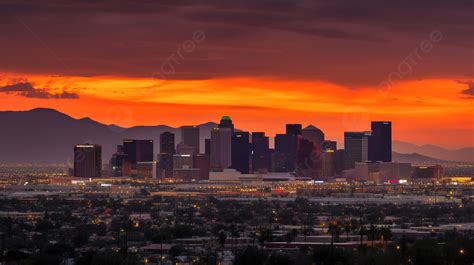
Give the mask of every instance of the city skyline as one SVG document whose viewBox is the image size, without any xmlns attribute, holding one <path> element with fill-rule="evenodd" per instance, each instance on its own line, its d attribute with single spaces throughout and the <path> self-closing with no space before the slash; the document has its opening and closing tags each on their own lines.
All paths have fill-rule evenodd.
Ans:
<svg viewBox="0 0 474 265">
<path fill-rule="evenodd" d="M 344 130 L 363 130 L 369 120 L 389 120 L 397 124 L 393 138 L 421 145 L 433 144 L 451 148 L 474 146 L 473 98 L 474 92 L 474 76 L 472 64 L 472 18 L 470 1 L 438 1 L 433 5 L 405 0 L 394 3 L 367 2 L 281 1 L 277 4 L 266 1 L 205 1 L 130 2 L 122 1 L 113 5 L 97 2 L 62 4 L 55 1 L 45 1 L 40 5 L 33 1 L 0 3 L 4 21 L 1 28 L 7 38 L 0 52 L 0 110 L 26 110 L 39 107 L 52 108 L 77 118 L 89 117 L 105 124 L 115 124 L 126 127 L 161 124 L 176 126 L 205 123 L 226 114 L 239 121 L 239 128 L 250 131 L 265 131 L 272 136 L 279 133 L 280 125 L 288 122 L 321 125 L 330 138 L 343 139 L 337 133 Z"/>
<path fill-rule="evenodd" d="M 327 134 L 329 138 L 343 144 L 344 138 L 344 132 L 359 131 L 371 131 L 371 127 L 370 122 L 379 120 L 369 120 L 370 116 L 356 115 L 354 120 L 348 121 L 345 123 L 353 127 L 347 128 L 343 126 L 339 126 L 337 131 L 328 130 L 325 128 L 334 128 L 333 124 L 313 123 L 303 121 L 298 123 L 304 126 L 314 126 L 316 125 L 324 129 L 323 131 Z M 88 116 L 75 117 L 66 113 L 65 114 L 76 120 L 91 119 L 96 122 L 109 126 L 125 129 L 153 126 L 167 126 L 173 129 L 180 129 L 187 127 L 193 127 L 213 123 L 218 124 L 219 117 L 221 117 L 221 114 L 214 114 L 217 118 L 192 124 L 193 123 L 177 123 L 176 121 L 169 124 L 162 123 L 146 124 L 138 124 L 129 127 L 114 123 L 105 123 Z M 393 133 L 393 140 L 406 144 L 413 144 L 420 147 L 425 146 L 435 146 L 444 148 L 448 150 L 453 150 L 465 148 L 470 148 L 474 147 L 474 143 L 464 142 L 455 145 L 438 142 L 425 141 L 419 142 L 409 138 L 401 138 L 397 132 L 397 127 L 395 127 Z M 275 124 L 275 128 L 267 128 L 268 130 L 247 129 L 248 127 L 238 126 L 235 128 L 242 131 L 257 132 L 264 132 L 271 138 L 270 145 L 274 147 L 274 140 L 277 135 L 285 131 L 285 125 L 289 121 L 282 121 L 282 123 Z M 61 111 L 45 107 L 47 108 L 37 108 L 26 110 L 0 110 L 0 112 L 19 112 L 29 112 L 37 110 L 50 110 L 59 112 Z M 125 120 L 130 120 L 129 114 L 125 113 L 122 106 L 116 106 L 112 109 L 119 112 L 121 117 Z M 420 134 L 419 136 L 423 138 L 428 138 L 429 134 L 427 131 L 426 134 Z M 158 141 L 160 136 L 149 135 Z M 260 126 L 256 126 L 255 128 L 262 128 L 261 123 Z M 446 137 L 448 141 L 453 139 Z M 357 118 L 362 118 L 358 120 Z"/>
<path fill-rule="evenodd" d="M 452 149 L 474 146 L 474 125 L 471 114 L 474 110 L 472 100 L 460 97 L 457 93 L 466 89 L 466 85 L 456 81 L 442 82 L 410 81 L 408 86 L 397 85 L 407 97 L 405 104 L 397 100 L 392 101 L 389 97 L 401 95 L 393 88 L 387 91 L 367 89 L 353 93 L 346 87 L 337 95 L 329 95 L 338 91 L 330 86 L 326 89 L 333 92 L 323 91 L 324 102 L 302 100 L 310 95 L 299 95 L 298 103 L 279 99 L 274 102 L 265 98 L 255 100 L 272 106 L 244 105 L 215 105 L 220 99 L 205 100 L 201 103 L 155 103 L 151 102 L 101 99 L 87 96 L 77 99 L 45 99 L 29 98 L 12 94 L 0 94 L 1 110 L 27 110 L 39 107 L 56 109 L 75 118 L 89 117 L 105 124 L 115 124 L 123 127 L 146 126 L 161 124 L 176 127 L 188 124 L 201 124 L 217 119 L 223 114 L 227 114 L 239 120 L 240 128 L 251 131 L 261 131 L 265 129 L 270 136 L 279 133 L 281 124 L 290 121 L 305 124 L 321 124 L 332 138 L 343 139 L 342 134 L 336 135 L 342 130 L 366 130 L 371 127 L 366 125 L 370 120 L 391 120 L 398 125 L 394 133 L 394 139 L 414 143 L 418 145 L 433 144 Z M 246 103 L 245 94 L 238 92 L 232 101 Z M 193 100 L 204 95 L 188 94 L 182 91 L 181 97 Z M 276 97 L 291 98 L 293 94 L 280 91 Z M 304 110 L 318 104 L 315 112 Z M 359 101 L 353 104 L 346 102 L 348 97 L 356 96 L 349 101 Z M 263 95 L 267 95 L 268 91 L 255 88 Z M 279 86 L 284 86 L 285 82 L 270 82 Z M 428 94 L 430 103 L 421 98 Z M 444 87 L 457 87 L 457 89 L 445 90 Z M 277 107 L 289 105 L 289 109 Z M 445 126 L 439 127 L 440 121 Z M 379 103 L 377 97 L 383 98 Z M 214 92 L 209 91 L 211 98 Z M 212 104 L 208 100 L 215 100 Z"/>
<path fill-rule="evenodd" d="M 474 265 L 474 0 L 361 0 L 39 0 L 2 0 L 0 8 L 0 265 L 26 264 L 41 265 L 359 265 Z"/>
</svg>

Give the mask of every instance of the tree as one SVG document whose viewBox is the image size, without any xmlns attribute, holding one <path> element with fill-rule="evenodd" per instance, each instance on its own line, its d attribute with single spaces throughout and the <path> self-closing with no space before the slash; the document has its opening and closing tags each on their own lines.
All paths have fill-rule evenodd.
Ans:
<svg viewBox="0 0 474 265">
<path fill-rule="evenodd" d="M 296 229 L 292 229 L 286 233 L 285 236 L 286 242 L 289 243 L 293 242 L 297 236 L 298 233 Z"/>
<path fill-rule="evenodd" d="M 379 232 L 379 229 L 372 224 L 371 223 L 369 230 L 367 232 L 367 236 L 368 234 L 370 241 L 371 239 L 371 244 L 373 248 L 374 246 L 374 242 L 378 236 Z"/>
<path fill-rule="evenodd" d="M 367 230 L 364 225 L 360 225 L 358 233 L 360 237 L 360 248 L 362 248 L 363 243 L 363 239 L 364 235 L 367 235 Z"/>
<path fill-rule="evenodd" d="M 329 225 L 328 228 L 328 233 L 331 234 L 331 244 L 332 248 L 335 241 L 337 242 L 341 233 L 341 228 L 340 223 L 336 221 L 332 221 Z"/>
<path fill-rule="evenodd" d="M 289 255 L 285 253 L 283 253 L 273 252 L 270 256 L 265 264 L 268 265 L 291 265 L 291 260 Z"/>
<path fill-rule="evenodd" d="M 346 240 L 348 241 L 350 231 L 351 233 L 353 229 L 352 230 L 352 225 L 351 221 L 345 221 L 343 224 L 343 228 L 346 235 Z"/>
<path fill-rule="evenodd" d="M 390 228 L 387 226 L 383 226 L 385 227 L 380 228 L 379 232 L 381 236 L 381 240 L 385 248 L 387 246 L 388 242 L 389 241 L 390 241 L 392 237 L 392 233 Z"/>
<path fill-rule="evenodd" d="M 264 253 L 258 250 L 255 246 L 249 246 L 242 251 L 237 253 L 234 264 L 237 265 L 263 265 L 265 261 L 266 258 Z"/>
<path fill-rule="evenodd" d="M 181 245 L 175 245 L 171 247 L 169 251 L 169 254 L 174 258 L 178 256 L 184 252 L 185 250 L 183 246 Z"/>
<path fill-rule="evenodd" d="M 272 241 L 272 233 L 271 229 L 263 228 L 265 229 L 261 229 L 259 233 L 258 240 L 261 246 L 263 247 L 264 243 L 267 242 Z"/>
<path fill-rule="evenodd" d="M 240 234 L 236 226 L 235 225 L 231 225 L 230 230 L 231 235 L 232 239 L 232 246 L 234 250 L 235 247 L 235 239 L 240 237 Z"/>
<path fill-rule="evenodd" d="M 227 237 L 226 233 L 222 230 L 221 230 L 218 235 L 218 239 L 220 246 L 221 244 L 221 248 L 223 251 L 226 241 Z"/>
</svg>

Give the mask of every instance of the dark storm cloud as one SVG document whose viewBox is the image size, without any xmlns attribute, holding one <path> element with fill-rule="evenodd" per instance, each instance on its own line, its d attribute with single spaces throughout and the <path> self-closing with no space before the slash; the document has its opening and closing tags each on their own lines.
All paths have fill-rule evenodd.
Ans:
<svg viewBox="0 0 474 265">
<path fill-rule="evenodd" d="M 469 82 L 471 83 L 466 83 L 468 86 L 468 88 L 464 90 L 461 91 L 462 94 L 467 95 L 469 96 L 466 98 L 474 98 L 474 82 Z"/>
<path fill-rule="evenodd" d="M 30 73 L 47 73 L 88 76 L 95 75 L 112 75 L 150 77 L 197 29 L 206 33 L 206 40 L 180 62 L 172 79 L 213 78 L 235 76 L 269 76 L 290 79 L 317 79 L 351 85 L 379 84 L 389 72 L 393 72 L 401 61 L 434 30 L 442 32 L 443 38 L 423 62 L 419 63 L 410 78 L 472 76 L 472 47 L 474 32 L 473 2 L 469 0 L 446 1 L 440 0 L 402 1 L 369 1 L 261 0 L 228 1 L 218 0 L 174 0 L 154 1 L 150 0 L 130 1 L 118 0 L 76 1 L 72 3 L 56 0 L 2 1 L 0 6 L 0 39 L 2 43 L 0 70 Z"/>
<path fill-rule="evenodd" d="M 22 82 L 0 87 L 0 93 L 13 94 L 25 97 L 31 98 L 54 99 L 76 99 L 80 97 L 77 94 L 64 91 L 62 93 L 56 94 L 49 93 L 47 90 L 39 88 L 35 88 L 31 83 L 27 82 Z"/>
</svg>

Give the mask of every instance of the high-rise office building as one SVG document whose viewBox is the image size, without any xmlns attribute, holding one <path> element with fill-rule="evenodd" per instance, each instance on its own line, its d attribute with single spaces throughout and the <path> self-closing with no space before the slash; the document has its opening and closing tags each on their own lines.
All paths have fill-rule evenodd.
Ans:
<svg viewBox="0 0 474 265">
<path fill-rule="evenodd" d="M 344 149 L 337 149 L 339 150 L 335 150 L 334 156 L 335 162 L 335 174 L 340 176 L 345 167 L 344 164 L 345 163 L 344 156 Z"/>
<path fill-rule="evenodd" d="M 331 150 L 335 150 L 333 151 L 337 150 L 337 143 L 336 141 L 326 140 L 323 142 L 322 149 L 322 150 L 326 150 L 330 149 Z"/>
<path fill-rule="evenodd" d="M 193 155 L 187 154 L 178 154 L 173 156 L 173 167 L 174 169 L 193 168 L 194 166 L 194 160 Z"/>
<path fill-rule="evenodd" d="M 309 140 L 305 139 L 301 139 L 299 142 L 297 158 L 297 174 L 302 177 L 313 178 L 317 176 L 318 165 L 320 165 L 320 161 L 318 161 L 319 157 L 316 152 L 315 143 Z"/>
<path fill-rule="evenodd" d="M 211 169 L 223 169 L 231 167 L 231 152 L 232 132 L 230 128 L 214 128 L 211 132 Z"/>
<path fill-rule="evenodd" d="M 333 177 L 336 173 L 336 151 L 331 149 L 327 149 L 322 151 L 322 157 L 321 155 L 322 161 L 322 174 L 320 174 L 324 177 Z"/>
<path fill-rule="evenodd" d="M 272 171 L 275 172 L 289 172 L 288 166 L 287 157 L 285 154 L 274 151 L 271 157 L 273 158 L 271 159 L 272 165 Z"/>
<path fill-rule="evenodd" d="M 128 155 L 128 158 L 131 163 L 133 170 L 136 166 L 137 162 L 149 162 L 153 161 L 154 156 L 153 151 L 153 140 L 141 140 L 127 139 L 123 141 L 123 149 L 124 153 Z"/>
<path fill-rule="evenodd" d="M 123 141 L 123 151 L 127 156 L 128 161 L 132 164 L 135 164 L 136 166 L 137 158 L 137 147 L 136 140 L 128 139 L 127 139 Z"/>
<path fill-rule="evenodd" d="M 369 139 L 369 150 L 368 159 L 371 161 L 392 162 L 392 141 L 391 122 L 387 121 L 371 121 L 371 135 Z"/>
<path fill-rule="evenodd" d="M 110 165 L 112 172 L 112 174 L 116 177 L 118 177 L 125 176 L 123 170 L 124 164 L 126 164 L 128 160 L 128 156 L 124 153 L 122 152 L 123 148 L 120 144 L 117 147 L 117 152 L 113 154 L 112 153 L 112 157 L 110 161 Z"/>
<path fill-rule="evenodd" d="M 117 145 L 117 147 L 116 152 L 119 153 L 123 153 L 123 145 Z"/>
<path fill-rule="evenodd" d="M 194 147 L 188 145 L 182 142 L 179 142 L 177 146 L 177 154 L 186 154 L 193 155 L 197 154 L 197 149 Z"/>
<path fill-rule="evenodd" d="M 303 129 L 301 135 L 303 139 L 306 139 L 312 142 L 316 148 L 320 149 L 323 144 L 325 137 L 324 133 L 318 128 L 312 125 L 309 125 Z"/>
<path fill-rule="evenodd" d="M 75 177 L 92 178 L 96 178 L 101 177 L 102 163 L 102 149 L 100 145 L 90 144 L 80 144 L 74 146 L 74 173 Z"/>
<path fill-rule="evenodd" d="M 211 152 L 211 139 L 205 139 L 205 149 L 204 154 L 206 154 L 210 156 Z"/>
<path fill-rule="evenodd" d="M 153 161 L 149 162 L 137 162 L 137 172 L 136 176 L 139 178 L 150 179 L 156 179 L 157 177 L 157 163 L 156 161 Z"/>
<path fill-rule="evenodd" d="M 292 135 L 296 136 L 297 135 L 301 135 L 302 133 L 302 125 L 300 124 L 286 124 L 286 134 L 288 135 Z"/>
<path fill-rule="evenodd" d="M 181 128 L 181 134 L 182 142 L 187 145 L 193 147 L 197 150 L 197 153 L 201 152 L 200 151 L 200 131 L 199 127 L 195 126 L 184 126 L 182 127 Z"/>
<path fill-rule="evenodd" d="M 175 154 L 175 136 L 173 133 L 169 132 L 165 132 L 161 134 L 160 135 L 160 153 Z"/>
<path fill-rule="evenodd" d="M 231 116 L 223 116 L 221 119 L 219 125 L 218 123 L 218 128 L 227 128 L 231 129 L 232 133 L 234 133 L 234 126 L 230 117 Z"/>
<path fill-rule="evenodd" d="M 295 170 L 297 164 L 298 152 L 298 135 L 290 134 L 277 134 L 275 137 L 275 147 L 274 158 L 276 159 L 273 164 L 275 172 L 291 172 Z"/>
<path fill-rule="evenodd" d="M 175 155 L 171 154 L 164 153 L 162 154 L 158 154 L 158 162 L 157 167 L 158 173 L 158 177 L 163 178 L 172 178 L 173 176 L 173 167 L 174 169 L 173 160 L 173 156 Z"/>
<path fill-rule="evenodd" d="M 199 169 L 199 174 L 200 180 L 207 180 L 209 179 L 210 163 L 210 156 L 206 154 L 198 154 L 194 156 L 194 167 L 198 169 Z"/>
<path fill-rule="evenodd" d="M 368 161 L 368 139 L 370 136 L 370 132 L 344 132 L 344 149 L 345 169 L 349 169 L 353 168 L 356 162 L 364 162 Z"/>
<path fill-rule="evenodd" d="M 251 154 L 252 153 L 251 159 L 252 163 L 252 172 L 259 172 L 264 173 L 269 172 L 272 168 L 272 159 L 271 152 L 269 146 L 269 137 L 265 136 L 265 132 L 252 132 Z"/>
<path fill-rule="evenodd" d="M 235 169 L 243 174 L 249 174 L 250 170 L 250 157 L 251 153 L 249 132 L 236 132 L 232 134 L 231 151 L 231 168 Z"/>
</svg>

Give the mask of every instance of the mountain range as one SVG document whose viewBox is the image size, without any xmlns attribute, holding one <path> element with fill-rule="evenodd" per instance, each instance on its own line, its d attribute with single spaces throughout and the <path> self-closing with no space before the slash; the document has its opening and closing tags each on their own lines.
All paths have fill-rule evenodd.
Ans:
<svg viewBox="0 0 474 265">
<path fill-rule="evenodd" d="M 181 128 L 174 128 L 166 125 L 148 126 L 138 126 L 125 128 L 115 125 L 106 125 L 95 121 L 89 118 L 75 119 L 65 114 L 52 109 L 39 108 L 28 111 L 6 111 L 0 112 L 0 122 L 1 126 L 0 133 L 0 163 L 68 164 L 73 162 L 73 145 L 83 143 L 102 144 L 102 156 L 105 163 L 115 151 L 117 145 L 122 143 L 123 139 L 154 139 L 154 150 L 159 150 L 159 135 L 166 131 L 174 133 L 176 144 L 181 138 Z M 211 129 L 216 127 L 216 123 L 205 123 L 200 125 L 201 149 L 204 150 L 204 139 L 209 138 Z"/>
<path fill-rule="evenodd" d="M 83 143 L 96 143 L 102 145 L 104 162 L 108 161 L 118 145 L 125 139 L 153 139 L 155 154 L 159 149 L 159 135 L 166 131 L 174 133 L 176 144 L 181 138 L 181 132 L 180 127 L 176 128 L 164 125 L 148 126 L 137 126 L 126 128 L 115 125 L 108 125 L 100 123 L 89 118 L 76 119 L 52 109 L 38 108 L 27 111 L 0 111 L 0 164 L 24 163 L 43 164 L 71 164 L 73 160 L 73 145 Z M 457 150 L 451 150 L 432 145 L 418 146 L 407 142 L 393 141 L 393 150 L 397 153 L 399 158 L 408 159 L 415 158 L 401 155 L 415 153 L 424 157 L 416 157 L 424 161 L 431 161 L 444 160 L 474 162 L 474 148 L 470 147 Z M 210 131 L 218 124 L 211 122 L 199 124 L 201 139 L 201 150 L 204 150 L 204 139 L 210 138 Z M 394 160 L 397 155 L 394 153 Z"/>
<path fill-rule="evenodd" d="M 433 158 L 440 160 L 453 161 L 467 162 L 474 163 L 474 147 L 467 147 L 459 149 L 447 149 L 439 146 L 433 145 L 416 145 L 411 143 L 400 141 L 393 141 L 392 145 L 393 151 L 400 153 L 409 154 L 417 154 Z"/>
</svg>

